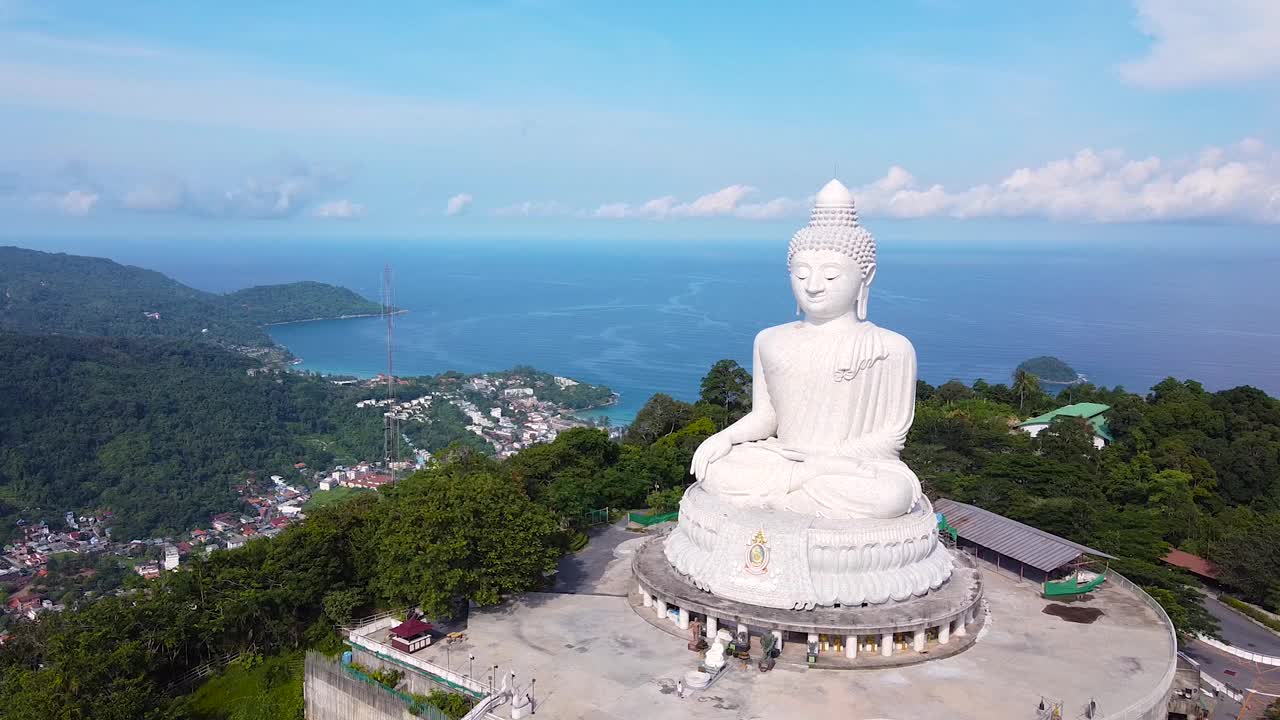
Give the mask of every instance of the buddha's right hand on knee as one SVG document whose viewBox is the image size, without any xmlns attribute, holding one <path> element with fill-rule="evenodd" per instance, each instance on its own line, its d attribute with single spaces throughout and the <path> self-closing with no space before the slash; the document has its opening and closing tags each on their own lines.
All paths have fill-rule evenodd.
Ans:
<svg viewBox="0 0 1280 720">
<path fill-rule="evenodd" d="M 709 437 L 700 444 L 693 457 L 689 471 L 700 481 L 704 479 L 710 464 L 726 456 L 732 450 L 733 444 L 726 432 L 722 431 Z"/>
</svg>

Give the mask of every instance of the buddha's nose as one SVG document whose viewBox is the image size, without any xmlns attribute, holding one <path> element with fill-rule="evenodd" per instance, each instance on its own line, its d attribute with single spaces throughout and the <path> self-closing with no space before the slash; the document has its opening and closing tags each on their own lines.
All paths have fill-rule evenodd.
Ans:
<svg viewBox="0 0 1280 720">
<path fill-rule="evenodd" d="M 809 277 L 806 281 L 805 289 L 808 294 L 817 294 L 823 290 L 822 284 L 815 275 Z"/>
</svg>

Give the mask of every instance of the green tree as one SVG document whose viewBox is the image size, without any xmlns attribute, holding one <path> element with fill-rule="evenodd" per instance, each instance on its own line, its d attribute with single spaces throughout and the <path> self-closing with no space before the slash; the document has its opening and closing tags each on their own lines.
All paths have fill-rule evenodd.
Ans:
<svg viewBox="0 0 1280 720">
<path fill-rule="evenodd" d="M 1039 380 L 1036 376 L 1022 369 L 1018 369 L 1013 373 L 1012 382 L 1012 390 L 1018 399 L 1018 408 L 1022 412 L 1028 400 L 1033 400 L 1043 393 Z"/>
<path fill-rule="evenodd" d="M 974 396 L 973 391 L 967 386 L 959 380 L 952 379 L 937 388 L 935 394 L 940 399 L 945 403 L 951 403 L 971 398 Z"/>
<path fill-rule="evenodd" d="M 1218 521 L 1221 525 L 1221 538 L 1211 547 L 1211 557 L 1218 565 L 1225 583 L 1237 589 L 1250 601 L 1265 604 L 1274 609 L 1280 609 L 1280 513 L 1259 513 L 1248 508 L 1238 508 L 1218 515 Z"/>
<path fill-rule="evenodd" d="M 540 587 L 545 574 L 553 570 L 564 550 L 565 538 L 554 515 L 531 501 L 511 479 L 487 472 L 462 474 L 442 468 L 420 472 L 392 486 L 376 509 L 362 542 L 372 571 L 371 588 L 391 606 L 410 604 L 421 606 L 429 615 L 450 616 L 461 599 L 484 605 L 497 603 L 504 595 Z"/>
<path fill-rule="evenodd" d="M 1038 433 L 1033 446 L 1048 459 L 1066 463 L 1093 463 L 1097 460 L 1098 451 L 1095 445 L 1092 426 L 1084 419 L 1076 417 L 1059 416 L 1054 418 L 1050 425 Z"/>
<path fill-rule="evenodd" d="M 666 489 L 652 491 L 647 497 L 646 502 L 654 514 L 663 514 L 675 511 L 678 507 L 679 503 L 683 496 L 684 492 L 684 487 L 675 487 Z"/>
<path fill-rule="evenodd" d="M 1163 470 L 1152 477 L 1148 498 L 1148 506 L 1161 517 L 1166 527 L 1162 537 L 1175 546 L 1194 536 L 1201 519 L 1201 511 L 1196 502 L 1191 475 L 1177 470 Z"/>
<path fill-rule="evenodd" d="M 695 409 L 691 404 L 678 401 L 663 393 L 656 393 L 646 403 L 637 414 L 624 436 L 624 442 L 628 444 L 647 445 L 651 444 L 663 436 L 676 431 L 692 422 L 697 416 Z"/>
<path fill-rule="evenodd" d="M 718 427 L 725 427 L 748 413 L 751 408 L 752 379 L 750 373 L 743 368 L 735 360 L 725 359 L 716 362 L 702 379 L 701 386 L 700 401 L 722 410 L 722 416 Z"/>
</svg>

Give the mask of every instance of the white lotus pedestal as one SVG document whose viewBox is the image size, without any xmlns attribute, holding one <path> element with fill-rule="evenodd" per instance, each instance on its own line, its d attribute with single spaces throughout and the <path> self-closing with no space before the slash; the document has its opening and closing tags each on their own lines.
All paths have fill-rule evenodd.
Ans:
<svg viewBox="0 0 1280 720">
<path fill-rule="evenodd" d="M 967 648 L 981 623 L 982 582 L 974 561 L 962 554 L 954 554 L 939 541 L 936 516 L 926 499 L 901 518 L 882 520 L 831 520 L 776 510 L 742 507 L 694 486 L 684 495 L 677 528 L 646 543 L 632 560 L 638 588 L 634 604 L 660 627 L 684 638 L 685 618 L 699 617 L 712 641 L 719 628 L 735 628 L 757 638 L 767 633 L 777 636 L 780 648 L 795 644 L 814 649 L 820 667 L 882 667 L 944 657 Z"/>
<path fill-rule="evenodd" d="M 809 609 L 821 606 L 854 606 L 906 600 L 939 588 L 952 574 L 953 558 L 939 542 L 936 516 L 929 501 L 923 497 L 910 512 L 900 518 L 834 520 L 780 510 L 743 507 L 723 497 L 706 492 L 696 483 L 681 500 L 678 526 L 665 543 L 665 555 L 678 572 L 686 576 L 692 584 L 717 596 L 759 606 L 786 609 Z"/>
</svg>

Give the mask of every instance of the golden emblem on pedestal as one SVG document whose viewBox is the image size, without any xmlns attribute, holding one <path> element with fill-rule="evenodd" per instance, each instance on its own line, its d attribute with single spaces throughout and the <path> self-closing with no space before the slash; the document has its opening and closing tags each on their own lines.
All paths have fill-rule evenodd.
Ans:
<svg viewBox="0 0 1280 720">
<path fill-rule="evenodd" d="M 752 539 L 752 544 L 748 547 L 745 569 L 752 574 L 766 574 L 769 560 L 769 550 L 767 546 L 768 541 L 761 528 Z"/>
</svg>

